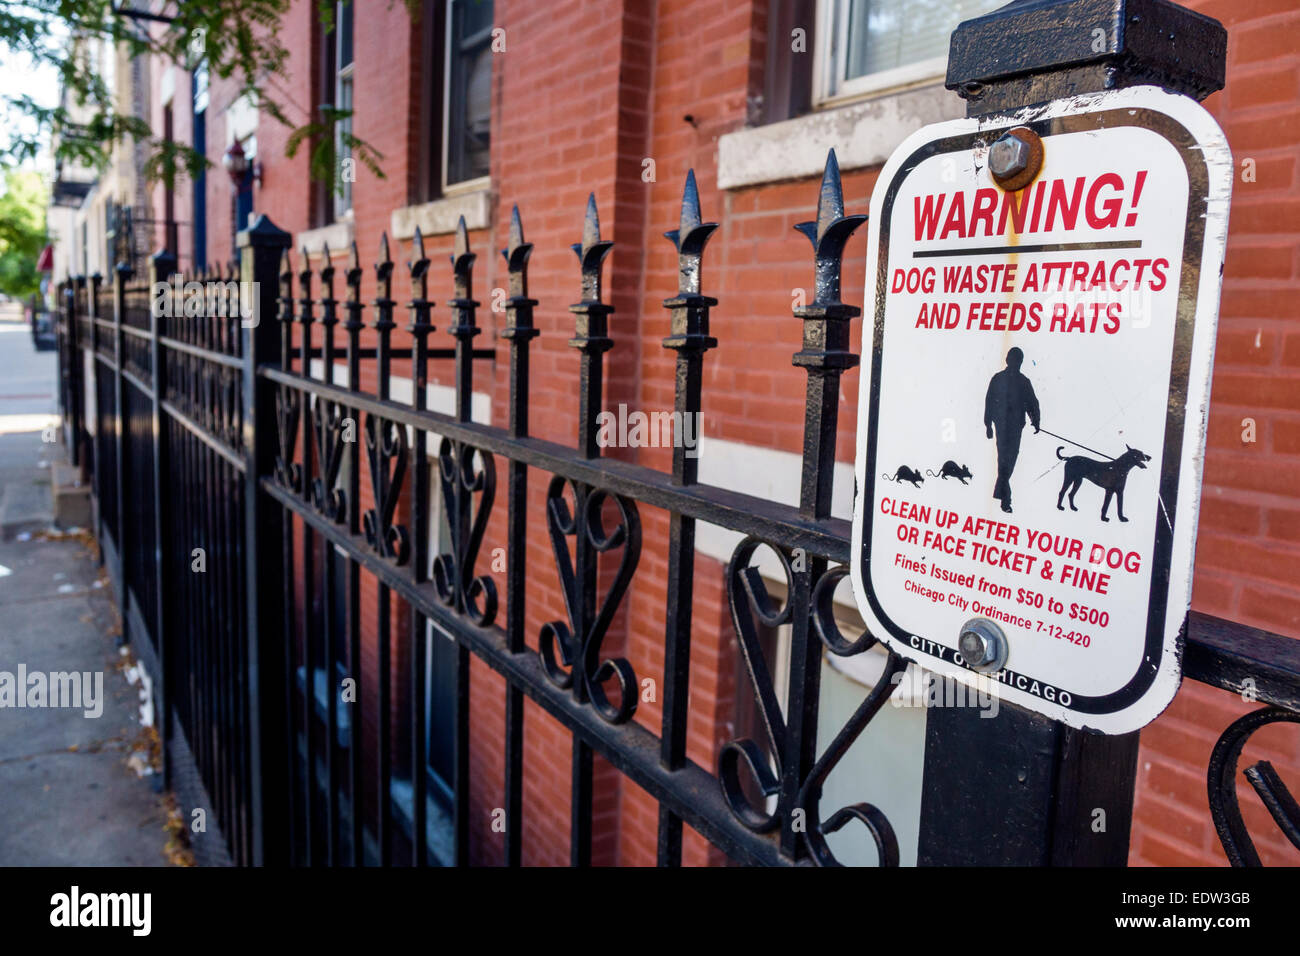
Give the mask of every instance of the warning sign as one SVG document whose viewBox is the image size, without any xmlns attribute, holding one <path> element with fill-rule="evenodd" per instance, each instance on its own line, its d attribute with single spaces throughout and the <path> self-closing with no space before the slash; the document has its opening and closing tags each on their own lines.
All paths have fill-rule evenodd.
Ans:
<svg viewBox="0 0 1300 956">
<path fill-rule="evenodd" d="M 901 145 L 880 174 L 871 203 L 864 363 L 856 465 L 853 577 L 856 597 L 871 633 L 927 669 L 972 682 L 994 680 L 1003 698 L 1076 727 L 1123 734 L 1152 721 L 1172 698 L 1179 680 L 1179 636 L 1189 604 L 1208 399 L 1233 163 L 1225 140 L 1209 113 L 1184 97 L 1146 86 L 1079 97 L 1001 117 L 960 120 L 924 128 Z"/>
</svg>

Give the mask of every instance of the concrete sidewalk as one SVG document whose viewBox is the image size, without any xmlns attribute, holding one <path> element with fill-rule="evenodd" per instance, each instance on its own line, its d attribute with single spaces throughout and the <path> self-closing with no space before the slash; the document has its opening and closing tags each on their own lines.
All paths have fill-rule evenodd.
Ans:
<svg viewBox="0 0 1300 956">
<path fill-rule="evenodd" d="M 56 407 L 54 353 L 34 351 L 29 329 L 0 323 L 0 866 L 43 865 L 166 865 L 166 814 L 161 796 L 127 762 L 147 739 L 139 719 L 138 691 L 123 676 L 125 657 L 116 646 L 117 617 L 109 587 L 84 536 L 51 533 L 50 464 L 65 453 L 60 446 L 43 442 L 38 420 Z M 20 666 L 28 673 L 83 672 L 102 675 L 102 715 L 88 718 L 82 707 L 16 707 L 3 696 L 7 671 L 12 696 Z"/>
</svg>

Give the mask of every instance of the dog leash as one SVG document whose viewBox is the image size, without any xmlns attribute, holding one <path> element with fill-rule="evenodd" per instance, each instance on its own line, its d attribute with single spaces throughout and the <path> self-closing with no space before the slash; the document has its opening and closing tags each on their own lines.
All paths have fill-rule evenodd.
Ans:
<svg viewBox="0 0 1300 956">
<path fill-rule="evenodd" d="M 1105 454 L 1082 444 L 1040 427 L 1039 431 L 1081 448 L 1095 454 L 1100 455 L 1108 460 L 1114 461 L 1117 458 Z"/>
</svg>

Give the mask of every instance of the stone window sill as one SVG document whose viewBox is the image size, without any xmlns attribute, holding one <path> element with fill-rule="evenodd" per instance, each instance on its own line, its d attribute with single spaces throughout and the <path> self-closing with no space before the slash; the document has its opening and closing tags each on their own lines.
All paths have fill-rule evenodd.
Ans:
<svg viewBox="0 0 1300 956">
<path fill-rule="evenodd" d="M 296 256 L 300 251 L 305 250 L 309 256 L 319 256 L 323 246 L 328 245 L 332 256 L 347 253 L 354 238 L 354 222 L 349 218 L 326 226 L 300 232 L 295 236 L 293 252 Z"/>
<path fill-rule="evenodd" d="M 813 113 L 795 119 L 737 131 L 720 137 L 718 145 L 718 184 L 721 189 L 736 189 L 780 181 L 821 175 L 828 150 L 834 147 L 841 170 L 846 170 L 882 165 L 900 141 L 924 125 L 965 116 L 965 101 L 941 85 L 933 85 Z"/>
<path fill-rule="evenodd" d="M 491 204 L 489 188 L 445 197 L 429 202 L 396 209 L 391 213 L 390 238 L 399 239 L 408 239 L 412 237 L 417 226 L 425 236 L 454 233 L 460 216 L 465 217 L 467 230 L 487 229 L 490 221 Z"/>
</svg>

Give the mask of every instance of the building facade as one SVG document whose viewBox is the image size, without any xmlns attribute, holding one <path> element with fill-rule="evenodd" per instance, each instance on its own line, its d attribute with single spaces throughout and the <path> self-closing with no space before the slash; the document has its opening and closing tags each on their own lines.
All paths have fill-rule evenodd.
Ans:
<svg viewBox="0 0 1300 956">
<path fill-rule="evenodd" d="M 417 226 L 431 261 L 430 298 L 442 303 L 453 294 L 448 258 L 462 216 L 476 263 L 482 346 L 499 355 L 476 379 L 475 420 L 505 421 L 508 377 L 501 302 L 511 209 L 517 205 L 533 251 L 530 294 L 539 301 L 530 398 L 534 435 L 563 444 L 575 442 L 577 353 L 569 347 L 580 276 L 570 245 L 580 239 L 588 194 L 595 194 L 602 236 L 615 242 L 605 274 L 615 348 L 608 354 L 603 408 L 650 414 L 672 411 L 673 362 L 663 301 L 677 289 L 677 252 L 660 234 L 676 226 L 685 176 L 694 169 L 705 220 L 719 223 L 703 268 L 719 345 L 706 360 L 699 480 L 791 504 L 798 497 L 805 373 L 791 364 L 801 330 L 789 313 L 813 278 L 806 239 L 792 227 L 813 217 L 826 150 L 837 151 L 848 212 L 866 212 L 876 173 L 897 144 L 923 124 L 964 115 L 965 102 L 942 86 L 949 35 L 958 22 L 999 7 L 1000 0 L 945 3 L 731 0 L 426 0 L 418 8 L 369 0 L 340 3 L 328 32 L 313 0 L 294 0 L 279 33 L 290 53 L 286 73 L 267 88 L 296 123 L 331 107 L 352 110 L 343 127 L 374 151 L 375 171 L 340 138 L 332 182 L 313 180 L 306 149 L 286 156 L 289 131 L 197 62 L 150 64 L 144 106 L 156 131 L 199 147 L 214 164 L 200 180 L 151 189 L 145 203 L 185 269 L 210 268 L 236 259 L 236 233 L 260 213 L 293 235 L 292 269 L 343 267 L 352 242 L 370 263 L 385 232 L 396 263 L 410 260 Z M 1186 5 L 1221 20 L 1229 31 L 1227 86 L 1205 102 L 1226 132 L 1238 166 L 1221 313 L 1194 592 L 1194 608 L 1300 638 L 1300 331 L 1294 307 L 1300 280 L 1300 14 L 1289 0 L 1199 0 Z M 1189 681 L 1166 713 L 1142 733 L 1131 863 L 1160 865 L 1224 863 L 1207 809 L 1204 768 L 1219 731 L 1252 704 Z M 701 766 L 716 767 L 720 748 L 759 720 L 727 609 L 723 571 L 739 536 L 703 525 L 698 531 L 688 753 Z M 898 828 L 903 862 L 915 862 L 926 710 L 887 707 L 827 784 L 828 793 L 879 805 Z M 568 860 L 568 734 L 532 704 L 526 712 L 523 863 L 550 864 Z M 661 714 L 653 687 L 663 668 L 666 513 L 643 510 L 643 561 L 608 639 L 650 681 L 635 719 L 658 731 Z M 503 852 L 492 811 L 502 805 L 503 683 L 476 659 L 471 670 L 472 860 L 493 864 Z M 610 864 L 653 864 L 658 810 L 650 796 L 597 759 L 592 860 Z M 881 673 L 883 656 L 823 662 L 822 721 L 831 734 Z M 859 377 L 849 373 L 840 397 L 835 516 L 849 517 Z M 444 783 L 446 758 L 437 636 L 430 636 L 429 774 Z M 564 609 L 557 579 L 527 595 L 529 641 Z M 1266 862 L 1296 861 L 1293 851 L 1260 808 L 1244 807 Z M 843 300 L 864 301 L 865 229 L 846 248 Z M 1282 775 L 1300 772 L 1300 745 L 1283 731 L 1263 742 Z M 654 446 L 605 448 L 604 454 L 670 470 L 672 449 Z M 450 411 L 454 369 L 434 362 L 429 381 L 430 406 Z M 696 834 L 686 835 L 685 863 L 719 864 L 723 857 Z M 549 542 L 537 518 L 529 564 L 555 569 Z M 764 634 L 780 689 L 785 634 Z M 366 632 L 362 681 L 374 680 L 376 635 Z M 844 860 L 873 861 L 866 838 L 836 851 Z M 248 169 L 230 176 L 222 161 L 237 143 Z M 393 394 L 410 393 L 410 373 L 397 362 Z M 493 519 L 483 553 L 504 540 L 503 520 Z M 533 482 L 529 510 L 542 515 L 544 482 Z M 847 631 L 855 616 L 846 583 L 840 610 Z M 409 649 L 393 649 L 393 675 L 410 666 Z M 365 270 L 363 301 L 376 296 L 374 273 Z M 853 323 L 852 350 L 862 354 L 861 322 Z M 374 580 L 366 579 L 365 601 L 379 601 Z M 380 718 L 366 711 L 363 733 Z"/>
</svg>

